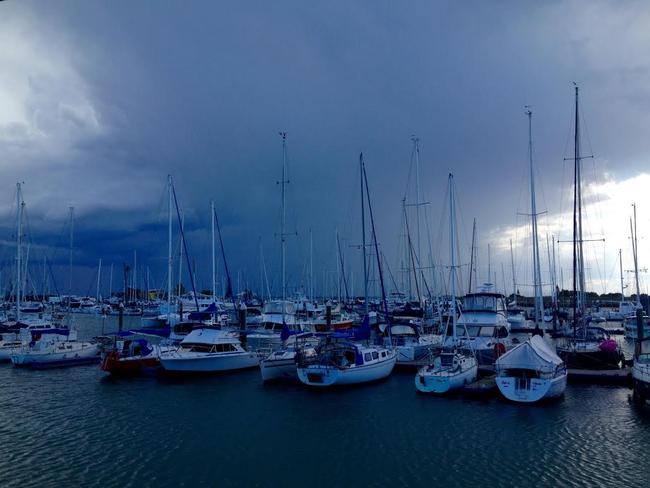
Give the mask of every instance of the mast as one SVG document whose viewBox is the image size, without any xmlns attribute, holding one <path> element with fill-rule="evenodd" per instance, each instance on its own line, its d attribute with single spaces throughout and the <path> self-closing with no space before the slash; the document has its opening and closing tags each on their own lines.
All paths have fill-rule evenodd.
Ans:
<svg viewBox="0 0 650 488">
<path fill-rule="evenodd" d="M 22 199 L 21 183 L 17 183 L 17 240 L 16 263 L 16 317 L 18 322 L 20 318 L 20 307 L 22 287 L 22 220 L 24 208 L 24 203 Z"/>
<path fill-rule="evenodd" d="M 619 261 L 620 275 L 621 295 L 621 302 L 625 301 L 624 300 L 624 287 L 625 289 L 624 282 L 623 272 L 622 261 L 622 249 L 619 249 Z"/>
<path fill-rule="evenodd" d="M 215 210 L 214 201 L 210 201 L 211 209 L 211 246 L 212 268 L 212 290 L 213 302 L 217 303 L 216 302 L 216 268 L 215 245 L 215 220 L 214 216 L 215 214 Z"/>
<path fill-rule="evenodd" d="M 102 262 L 102 258 L 100 258 L 99 261 L 97 279 L 97 281 L 96 299 L 99 303 L 100 299 L 100 288 L 101 272 Z"/>
<path fill-rule="evenodd" d="M 171 312 L 172 290 L 173 264 L 172 237 L 172 207 L 173 203 L 172 198 L 173 198 L 172 191 L 172 176 L 168 174 L 168 247 L 168 268 L 167 272 L 168 276 L 167 290 L 168 318 Z"/>
<path fill-rule="evenodd" d="M 635 277 L 636 293 L 636 305 L 637 309 L 641 309 L 640 294 L 639 278 L 638 269 L 638 250 L 637 237 L 636 214 L 636 204 L 632 204 L 633 208 L 633 213 L 634 217 L 630 221 L 630 225 L 632 241 L 633 250 L 634 266 Z"/>
<path fill-rule="evenodd" d="M 283 303 L 286 299 L 286 236 L 285 231 L 286 215 L 285 203 L 286 205 L 285 184 L 289 182 L 286 179 L 286 132 L 280 132 L 282 139 L 282 153 L 283 161 L 281 187 L 281 239 L 282 281 L 282 297 Z M 283 305 L 283 324 L 284 322 L 284 303 Z"/>
<path fill-rule="evenodd" d="M 112 296 L 112 292 L 113 278 L 113 264 L 112 262 L 110 268 L 109 287 L 109 300 Z"/>
<path fill-rule="evenodd" d="M 455 237 L 455 210 L 454 203 L 453 180 L 453 174 L 449 173 L 449 195 L 450 217 L 450 238 L 451 260 L 451 267 L 450 286 L 452 306 L 451 308 L 452 316 L 452 325 L 453 343 L 455 347 L 457 341 L 456 326 L 457 319 L 456 314 L 457 307 L 456 304 L 456 256 L 455 252 L 456 248 Z"/>
<path fill-rule="evenodd" d="M 513 292 L 513 298 L 514 306 L 517 307 L 517 297 L 516 278 L 515 274 L 514 257 L 512 242 L 512 239 L 510 239 L 510 243 L 511 265 L 512 270 Z"/>
<path fill-rule="evenodd" d="M 70 221 L 69 248 L 69 288 L 68 286 L 69 295 L 72 295 L 72 263 L 73 259 L 74 231 L 74 207 L 70 205 L 69 209 Z"/>
<path fill-rule="evenodd" d="M 490 283 L 491 281 L 491 247 L 489 242 L 487 245 L 488 254 L 487 252 L 488 262 L 488 266 L 487 283 Z"/>
<path fill-rule="evenodd" d="M 472 240 L 470 257 L 469 278 L 468 293 L 472 293 L 472 278 L 474 266 L 475 239 L 476 235 L 476 218 L 474 218 L 473 221 L 472 236 Z"/>
<path fill-rule="evenodd" d="M 583 305 L 581 296 L 583 279 L 582 269 L 582 246 L 581 195 L 580 187 L 581 183 L 580 165 L 579 114 L 579 87 L 574 82 L 575 88 L 575 110 L 574 133 L 574 191 L 573 214 L 573 330 L 573 334 L 575 338 L 578 315 L 582 316 Z"/>
<path fill-rule="evenodd" d="M 134 264 L 132 280 L 133 300 L 135 302 L 137 302 L 138 298 L 137 293 L 137 285 L 138 287 L 137 278 L 137 252 L 138 251 L 134 250 Z"/>
<path fill-rule="evenodd" d="M 309 230 L 310 244 L 310 300 L 313 304 L 314 298 L 313 274 L 313 238 L 312 229 L 310 226 Z"/>
<path fill-rule="evenodd" d="M 526 114 L 528 118 L 528 124 L 529 140 L 528 149 L 530 176 L 531 210 L 531 220 L 533 248 L 533 263 L 535 307 L 535 324 L 537 325 L 543 313 L 543 302 L 542 293 L 540 259 L 538 233 L 535 186 L 534 181 L 533 152 L 532 137 L 532 112 L 529 107 L 526 107 Z"/>
<path fill-rule="evenodd" d="M 364 301 L 365 313 L 367 317 L 369 312 L 368 295 L 368 275 L 366 257 L 366 245 L 365 222 L 364 186 L 364 174 L 363 153 L 360 153 L 359 159 L 361 180 L 361 215 L 362 237 L 362 253 L 364 277 Z"/>
</svg>

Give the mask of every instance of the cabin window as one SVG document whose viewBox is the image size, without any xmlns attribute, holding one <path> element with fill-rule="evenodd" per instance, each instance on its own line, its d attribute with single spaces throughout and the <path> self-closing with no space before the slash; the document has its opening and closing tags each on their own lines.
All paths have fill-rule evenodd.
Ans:
<svg viewBox="0 0 650 488">
<path fill-rule="evenodd" d="M 372 356 L 371 353 L 365 353 L 364 358 L 365 361 L 367 362 L 372 360 Z"/>
<path fill-rule="evenodd" d="M 381 353 L 382 358 L 385 357 L 386 357 L 386 353 L 384 352 Z"/>
<path fill-rule="evenodd" d="M 373 352 L 372 354 L 372 358 L 374 359 L 378 359 L 379 357 L 379 356 L 378 352 Z"/>
</svg>

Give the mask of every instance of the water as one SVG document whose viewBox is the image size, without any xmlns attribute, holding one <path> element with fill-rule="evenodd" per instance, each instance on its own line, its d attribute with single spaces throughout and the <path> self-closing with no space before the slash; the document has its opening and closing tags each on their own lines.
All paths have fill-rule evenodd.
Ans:
<svg viewBox="0 0 650 488">
<path fill-rule="evenodd" d="M 631 406 L 626 388 L 569 385 L 562 401 L 544 406 L 516 406 L 497 399 L 483 401 L 416 395 L 413 372 L 396 373 L 381 383 L 339 390 L 315 390 L 295 385 L 264 385 L 257 370 L 198 379 L 167 379 L 143 378 L 111 381 L 96 365 L 48 371 L 22 370 L 0 364 L 0 486 L 177 486 L 470 486 L 590 486 L 649 487 L 650 412 Z M 101 331 L 101 322 L 94 318 L 80 319 L 80 333 L 89 336 Z M 104 324 L 107 331 L 115 325 Z"/>
</svg>

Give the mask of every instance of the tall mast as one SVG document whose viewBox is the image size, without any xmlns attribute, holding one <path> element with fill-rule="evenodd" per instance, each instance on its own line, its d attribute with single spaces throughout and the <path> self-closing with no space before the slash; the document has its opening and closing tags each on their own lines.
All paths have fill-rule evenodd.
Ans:
<svg viewBox="0 0 650 488">
<path fill-rule="evenodd" d="M 639 277 L 638 270 L 638 248 L 637 237 L 636 214 L 636 204 L 632 204 L 633 208 L 633 220 L 634 221 L 630 220 L 630 225 L 632 237 L 633 254 L 634 262 L 635 281 L 636 289 L 636 304 L 637 308 L 641 308 L 640 295 Z"/>
<path fill-rule="evenodd" d="M 133 300 L 135 302 L 137 302 L 138 298 L 137 293 L 138 282 L 137 284 L 137 252 L 138 251 L 134 250 L 134 265 L 132 278 Z"/>
<path fill-rule="evenodd" d="M 515 274 L 514 257 L 512 242 L 512 239 L 510 239 L 510 243 L 511 265 L 512 271 L 513 293 L 513 299 L 515 307 L 517 306 L 517 297 L 516 278 Z"/>
<path fill-rule="evenodd" d="M 109 300 L 112 296 L 112 292 L 113 278 L 113 264 L 112 262 L 110 268 L 109 287 Z"/>
<path fill-rule="evenodd" d="M 172 207 L 173 203 L 172 198 L 173 198 L 172 191 L 172 176 L 168 174 L 168 267 L 167 274 L 168 276 L 167 291 L 168 316 L 171 312 L 172 294 L 173 265 L 172 234 Z"/>
<path fill-rule="evenodd" d="M 286 132 L 280 132 L 280 136 L 282 137 L 282 153 L 283 159 L 282 164 L 281 197 L 281 238 L 282 282 L 282 300 L 286 301 L 286 236 L 285 232 L 286 216 L 286 210 L 285 205 L 286 203 L 285 184 L 289 182 L 286 179 Z M 284 304 L 283 306 L 283 323 L 284 321 Z"/>
<path fill-rule="evenodd" d="M 473 221 L 472 236 L 471 253 L 470 257 L 469 278 L 468 293 L 472 293 L 472 278 L 474 267 L 474 252 L 475 248 L 476 226 L 476 217 Z"/>
<path fill-rule="evenodd" d="M 620 274 L 621 294 L 621 302 L 625 301 L 624 300 L 624 280 L 623 276 L 622 257 L 622 251 L 623 250 L 619 249 L 619 262 Z"/>
<path fill-rule="evenodd" d="M 312 229 L 310 226 L 309 230 L 310 244 L 310 301 L 313 302 L 314 300 L 314 290 L 313 281 L 314 277 L 313 272 L 313 238 Z"/>
<path fill-rule="evenodd" d="M 585 283 L 584 266 L 583 243 L 582 210 L 581 181 L 581 164 L 580 141 L 579 112 L 579 88 L 576 83 L 575 88 L 575 120 L 574 143 L 574 209 L 574 275 L 573 279 L 574 283 L 574 317 L 583 315 L 585 303 L 584 304 Z"/>
<path fill-rule="evenodd" d="M 211 209 L 211 213 L 210 217 L 211 223 L 211 246 L 212 268 L 212 290 L 213 302 L 216 302 L 216 268 L 215 245 L 215 217 L 214 219 L 215 212 L 214 201 L 210 201 Z"/>
<path fill-rule="evenodd" d="M 531 218 L 533 249 L 533 261 L 535 308 L 535 324 L 537 325 L 543 313 L 543 302 L 542 293 L 540 260 L 537 219 L 536 200 L 534 180 L 533 154 L 532 135 L 532 112 L 527 106 L 526 113 L 528 120 L 528 124 L 529 140 L 528 149 L 530 176 L 531 210 Z"/>
<path fill-rule="evenodd" d="M 420 192 L 420 176 L 419 153 L 419 138 L 414 136 L 413 135 L 412 140 L 414 144 L 415 156 L 416 182 L 416 215 L 417 223 L 416 227 L 417 237 L 417 256 L 419 261 L 422 255 L 421 252 L 421 241 L 420 218 L 420 207 L 422 204 L 420 200 L 421 199 Z M 414 270 L 416 284 L 416 288 L 419 288 L 418 281 L 418 274 L 416 270 Z M 422 299 L 420 295 L 419 299 L 422 304 Z"/>
<path fill-rule="evenodd" d="M 451 260 L 451 269 L 450 286 L 452 305 L 452 326 L 453 342 L 455 346 L 457 337 L 456 332 L 456 324 L 457 320 L 456 313 L 456 256 L 455 252 L 456 248 L 455 239 L 455 214 L 453 186 L 453 174 L 449 173 L 449 195 L 450 217 L 450 238 Z"/>
<path fill-rule="evenodd" d="M 102 262 L 102 258 L 100 258 L 99 261 L 97 278 L 97 282 L 96 299 L 98 302 L 100 299 L 100 286 L 101 274 Z"/>
<path fill-rule="evenodd" d="M 22 221 L 24 206 L 22 199 L 21 183 L 17 183 L 17 234 L 16 269 L 16 317 L 18 321 L 20 318 L 20 307 L 22 288 Z"/>
<path fill-rule="evenodd" d="M 70 221 L 69 248 L 69 283 L 68 290 L 70 296 L 72 293 L 72 263 L 73 259 L 74 233 L 74 207 L 70 205 L 69 209 Z"/>
<path fill-rule="evenodd" d="M 359 159 L 360 167 L 361 201 L 361 215 L 362 237 L 362 253 L 364 277 L 364 301 L 365 313 L 367 316 L 369 312 L 368 295 L 368 274 L 366 258 L 366 245 L 365 222 L 364 186 L 364 172 L 363 153 L 360 153 Z"/>
</svg>

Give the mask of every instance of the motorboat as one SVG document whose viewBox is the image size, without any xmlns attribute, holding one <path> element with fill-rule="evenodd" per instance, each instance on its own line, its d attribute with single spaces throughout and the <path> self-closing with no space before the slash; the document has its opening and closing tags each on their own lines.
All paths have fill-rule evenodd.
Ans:
<svg viewBox="0 0 650 488">
<path fill-rule="evenodd" d="M 252 332 L 247 335 L 247 343 L 249 350 L 254 351 L 263 357 L 268 356 L 271 352 L 281 349 L 283 341 L 281 335 L 286 324 L 291 332 L 300 332 L 302 328 L 296 319 L 295 306 L 293 302 L 286 300 L 276 300 L 266 303 L 263 309 L 261 325 Z"/>
<path fill-rule="evenodd" d="M 473 350 L 479 365 L 492 366 L 497 357 L 508 349 L 512 347 L 512 342 L 510 336 L 510 330 L 504 296 L 492 291 L 493 285 L 485 284 L 482 291 L 467 294 L 464 299 L 462 309 L 457 320 L 457 328 L 466 335 L 458 337 L 459 343 L 462 347 Z M 452 346 L 453 339 L 448 328 L 448 334 L 444 341 L 444 347 Z"/>
<path fill-rule="evenodd" d="M 534 335 L 527 340 L 508 351 L 496 360 L 496 383 L 499 390 L 504 397 L 512 402 L 530 403 L 561 396 L 565 390 L 567 382 L 567 372 L 566 365 L 562 360 L 541 336 Z"/>
<path fill-rule="evenodd" d="M 303 356 L 299 357 L 297 372 L 299 380 L 305 385 L 321 387 L 356 384 L 375 381 L 385 378 L 391 374 L 396 363 L 397 355 L 396 351 L 382 346 L 367 345 L 345 340 L 335 340 L 321 345 L 314 356 Z"/>
<path fill-rule="evenodd" d="M 291 334 L 284 342 L 282 349 L 272 352 L 266 357 L 260 361 L 260 370 L 263 381 L 283 380 L 298 381 L 297 366 L 297 358 L 302 357 L 309 359 L 313 358 L 316 354 L 316 347 L 320 344 L 320 339 L 311 333 Z"/>
<path fill-rule="evenodd" d="M 387 324 L 380 324 L 380 330 L 384 336 L 384 343 L 387 347 L 391 345 L 397 351 L 397 366 L 412 366 L 420 364 L 429 358 L 432 348 L 441 346 L 442 336 L 438 334 L 420 334 L 418 327 L 414 324 L 403 324 L 399 323 L 388 326 Z"/>
<path fill-rule="evenodd" d="M 254 367 L 259 364 L 259 358 L 256 353 L 247 351 L 241 344 L 238 333 L 225 331 L 215 328 L 203 327 L 192 330 L 181 342 L 176 349 L 160 353 L 160 362 L 165 371 L 177 373 L 209 373 L 244 369 Z"/>
</svg>

